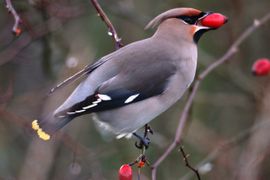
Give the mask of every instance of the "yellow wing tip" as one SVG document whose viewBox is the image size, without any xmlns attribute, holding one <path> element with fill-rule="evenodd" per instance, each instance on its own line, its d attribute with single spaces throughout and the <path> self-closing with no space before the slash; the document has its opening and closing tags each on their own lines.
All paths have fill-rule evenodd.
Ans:
<svg viewBox="0 0 270 180">
<path fill-rule="evenodd" d="M 50 135 L 42 130 L 43 129 L 39 127 L 38 120 L 34 120 L 33 122 L 32 120 L 32 129 L 36 131 L 38 136 L 39 136 L 39 138 L 45 141 L 49 140 L 50 139 Z"/>
</svg>

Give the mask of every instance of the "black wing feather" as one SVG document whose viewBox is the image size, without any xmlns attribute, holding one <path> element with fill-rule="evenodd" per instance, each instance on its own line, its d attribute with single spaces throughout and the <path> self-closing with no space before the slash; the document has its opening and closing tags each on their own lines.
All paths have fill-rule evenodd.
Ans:
<svg viewBox="0 0 270 180">
<path fill-rule="evenodd" d="M 87 114 L 93 112 L 98 112 L 112 109 L 117 108 L 133 103 L 144 100 L 151 97 L 159 95 L 163 93 L 170 78 L 175 72 L 176 70 L 175 66 L 166 62 L 162 62 L 158 63 L 152 63 L 152 68 L 147 68 L 143 63 L 141 68 L 137 66 L 136 70 L 133 66 L 126 67 L 117 75 L 109 80 L 100 85 L 97 89 L 95 93 L 89 96 L 82 101 L 73 105 L 73 106 L 67 109 L 56 114 L 56 116 L 60 116 L 67 115 L 74 117 L 84 114 Z M 108 96 L 111 100 L 103 100 L 93 105 L 94 102 L 97 102 L 99 98 L 99 95 L 104 95 Z M 132 101 L 126 104 L 125 102 L 129 97 L 138 94 L 138 96 Z M 84 109 L 85 107 L 92 106 L 94 107 Z"/>
</svg>

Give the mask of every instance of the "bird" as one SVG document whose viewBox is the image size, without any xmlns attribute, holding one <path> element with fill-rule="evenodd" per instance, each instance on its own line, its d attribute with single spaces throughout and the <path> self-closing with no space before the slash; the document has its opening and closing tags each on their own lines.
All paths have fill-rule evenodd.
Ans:
<svg viewBox="0 0 270 180">
<path fill-rule="evenodd" d="M 197 9 L 186 7 L 181 7 L 168 10 L 160 14 L 148 23 L 145 29 L 157 29 L 151 37 L 131 43 L 101 58 L 94 63 L 89 65 L 51 90 L 52 93 L 57 89 L 62 88 L 67 84 L 76 80 L 81 79 L 80 83 L 61 105 L 52 112 L 41 118 L 32 122 L 32 127 L 42 140 L 49 140 L 54 133 L 63 127 L 72 120 L 79 116 L 92 113 L 96 117 L 94 121 L 99 124 L 101 128 L 114 134 L 119 138 L 130 136 L 132 134 L 137 137 L 136 131 L 154 119 L 173 105 L 180 99 L 191 84 L 195 77 L 197 62 L 197 46 L 200 38 L 206 31 L 217 29 L 222 26 L 227 22 L 228 18 L 222 14 L 211 12 L 204 12 Z"/>
</svg>

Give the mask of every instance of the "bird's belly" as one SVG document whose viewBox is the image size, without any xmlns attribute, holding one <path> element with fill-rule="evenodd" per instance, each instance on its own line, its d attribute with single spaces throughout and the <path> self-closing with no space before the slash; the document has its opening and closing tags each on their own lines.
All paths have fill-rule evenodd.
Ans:
<svg viewBox="0 0 270 180">
<path fill-rule="evenodd" d="M 107 129 L 111 131 L 116 134 L 126 134 L 134 132 L 146 124 L 164 111 L 166 110 L 157 99 L 153 98 L 149 98 L 149 99 L 131 104 L 123 107 L 111 110 L 101 112 L 97 113 L 98 117 L 98 120 L 107 125 Z M 128 107 L 130 106 L 134 106 L 132 108 Z"/>
</svg>

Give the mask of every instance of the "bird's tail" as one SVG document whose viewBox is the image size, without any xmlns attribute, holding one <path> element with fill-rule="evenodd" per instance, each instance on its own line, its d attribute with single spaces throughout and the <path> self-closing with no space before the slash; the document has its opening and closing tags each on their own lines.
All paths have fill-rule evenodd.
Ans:
<svg viewBox="0 0 270 180">
<path fill-rule="evenodd" d="M 32 123 L 32 129 L 36 132 L 39 137 L 40 138 L 45 141 L 50 140 L 51 136 L 58 130 L 63 127 L 69 122 L 73 119 L 69 117 L 55 117 L 52 115 L 48 115 L 48 116 L 40 118 L 40 120 L 33 120 Z"/>
</svg>

